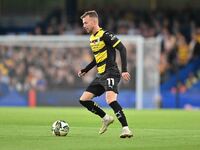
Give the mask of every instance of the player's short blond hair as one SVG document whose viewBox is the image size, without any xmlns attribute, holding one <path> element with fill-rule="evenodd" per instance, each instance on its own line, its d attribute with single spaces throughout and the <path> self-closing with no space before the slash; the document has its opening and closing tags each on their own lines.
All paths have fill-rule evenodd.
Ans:
<svg viewBox="0 0 200 150">
<path fill-rule="evenodd" d="M 94 10 L 90 10 L 92 11 L 86 11 L 80 18 L 82 19 L 86 17 L 87 16 L 91 17 L 98 18 L 98 15 L 96 11 Z"/>
</svg>

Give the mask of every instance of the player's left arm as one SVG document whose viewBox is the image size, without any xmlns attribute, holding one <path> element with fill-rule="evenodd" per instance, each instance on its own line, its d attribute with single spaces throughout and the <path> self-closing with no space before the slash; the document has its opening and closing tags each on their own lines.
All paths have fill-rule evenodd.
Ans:
<svg viewBox="0 0 200 150">
<path fill-rule="evenodd" d="M 121 68 L 122 72 L 122 78 L 128 81 L 129 79 L 130 81 L 130 75 L 127 70 L 127 58 L 126 49 L 125 47 L 119 39 L 112 33 L 107 31 L 104 35 L 105 41 L 108 45 L 118 50 L 119 50 L 121 59 L 122 69 Z"/>
<path fill-rule="evenodd" d="M 115 48 L 118 50 L 119 50 L 121 59 L 122 67 L 122 78 L 128 81 L 129 79 L 130 81 L 130 75 L 128 71 L 127 70 L 127 58 L 126 49 L 124 45 L 123 46 L 122 42 L 119 42 L 119 44 L 117 44 Z"/>
</svg>

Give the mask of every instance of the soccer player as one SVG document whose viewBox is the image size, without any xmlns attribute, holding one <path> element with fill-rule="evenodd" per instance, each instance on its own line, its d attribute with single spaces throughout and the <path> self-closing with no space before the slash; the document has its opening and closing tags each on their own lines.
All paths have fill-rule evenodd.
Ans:
<svg viewBox="0 0 200 150">
<path fill-rule="evenodd" d="M 99 132 L 99 135 L 103 133 L 107 130 L 108 126 L 114 122 L 114 118 L 106 113 L 94 102 L 92 100 L 94 97 L 102 95 L 105 91 L 106 95 L 106 101 L 113 110 L 115 114 L 122 126 L 122 133 L 120 134 L 120 138 L 132 137 L 133 135 L 129 128 L 125 115 L 119 103 L 117 102 L 118 86 L 121 76 L 126 81 L 130 80 L 130 75 L 127 71 L 126 49 L 122 43 L 112 32 L 106 31 L 99 27 L 99 23 L 98 16 L 97 12 L 93 10 L 94 11 L 88 11 L 84 13 L 81 17 L 83 24 L 84 29 L 90 34 L 90 46 L 93 53 L 94 57 L 91 63 L 90 63 L 83 69 L 78 72 L 78 76 L 80 77 L 84 76 L 87 72 L 95 66 L 97 67 L 97 74 L 95 79 L 94 79 L 80 98 L 80 103 L 90 111 L 95 114 L 101 117 L 103 124 Z M 122 64 L 122 72 L 121 74 L 115 61 L 116 57 L 116 49 L 119 50 Z"/>
</svg>

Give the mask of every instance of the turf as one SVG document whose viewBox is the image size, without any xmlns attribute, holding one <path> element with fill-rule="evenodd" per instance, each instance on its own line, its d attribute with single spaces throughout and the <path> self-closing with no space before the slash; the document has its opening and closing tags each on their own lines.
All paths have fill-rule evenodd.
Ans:
<svg viewBox="0 0 200 150">
<path fill-rule="evenodd" d="M 200 150 L 200 111 L 166 110 L 145 110 L 141 111 L 129 110 L 125 110 L 129 123 L 130 127 L 134 132 L 134 138 L 126 139 L 120 139 L 119 135 L 121 131 L 120 125 L 115 117 L 114 125 L 113 123 L 104 135 L 98 135 L 98 131 L 101 124 L 101 120 L 93 114 L 82 108 L 36 108 L 32 109 L 28 108 L 12 108 L 0 107 L 0 150 L 162 150 Z M 51 131 L 51 124 L 58 119 L 62 119 L 68 122 L 70 126 L 70 133 L 65 137 L 60 137 L 52 136 Z M 113 115 L 112 111 L 107 109 L 106 112 Z"/>
</svg>

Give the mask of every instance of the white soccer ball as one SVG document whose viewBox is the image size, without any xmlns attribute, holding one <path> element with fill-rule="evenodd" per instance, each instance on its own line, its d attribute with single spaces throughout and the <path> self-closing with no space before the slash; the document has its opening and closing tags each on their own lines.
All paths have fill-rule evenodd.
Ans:
<svg viewBox="0 0 200 150">
<path fill-rule="evenodd" d="M 52 126 L 52 131 L 53 135 L 58 136 L 66 136 L 69 132 L 69 127 L 68 123 L 64 122 L 66 121 L 60 120 L 58 120 L 54 122 Z"/>
</svg>

